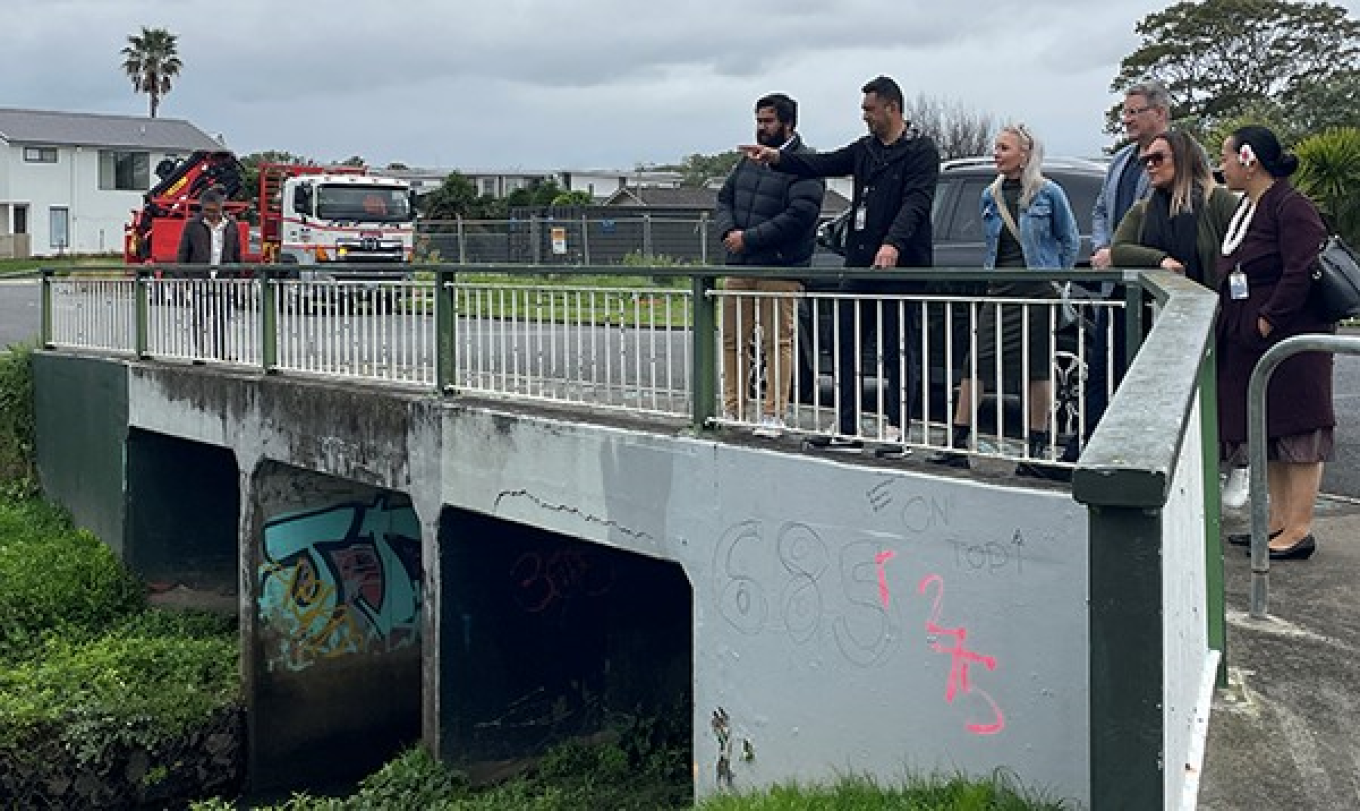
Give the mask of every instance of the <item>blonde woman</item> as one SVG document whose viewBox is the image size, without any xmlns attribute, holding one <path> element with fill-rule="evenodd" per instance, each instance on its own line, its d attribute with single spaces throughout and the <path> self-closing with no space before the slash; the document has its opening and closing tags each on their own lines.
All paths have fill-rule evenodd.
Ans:
<svg viewBox="0 0 1360 811">
<path fill-rule="evenodd" d="M 1041 174 L 1042 145 L 1022 123 L 1004 127 L 995 140 L 993 156 L 999 177 L 981 194 L 980 207 L 987 248 L 985 268 L 1067 269 L 1073 267 L 1079 248 L 1079 230 L 1063 188 Z M 1048 417 L 1051 399 L 1052 353 L 1052 324 L 1049 307 L 1003 305 L 999 325 L 996 306 L 982 306 L 973 358 L 965 361 L 965 370 L 974 368 L 988 377 L 997 365 L 997 331 L 1000 327 L 1002 375 L 1009 380 L 1024 377 L 1029 387 L 1029 457 L 1042 458 L 1051 444 Z M 966 373 L 961 382 L 950 447 L 966 449 L 971 434 L 974 392 L 981 384 Z M 1051 280 L 992 282 L 987 289 L 990 296 L 1018 298 L 1058 298 L 1058 289 Z M 950 450 L 928 457 L 931 462 L 959 468 L 970 467 L 967 455 Z M 1061 478 L 1062 471 L 1047 465 L 1023 463 L 1015 471 L 1020 475 Z"/>
</svg>

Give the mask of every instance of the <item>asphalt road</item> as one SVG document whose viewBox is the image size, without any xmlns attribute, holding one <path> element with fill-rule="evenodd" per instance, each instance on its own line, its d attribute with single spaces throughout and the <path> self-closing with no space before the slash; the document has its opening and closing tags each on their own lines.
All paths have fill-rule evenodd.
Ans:
<svg viewBox="0 0 1360 811">
<path fill-rule="evenodd" d="M 1325 470 L 1323 485 L 1324 492 L 1360 500 L 1360 356 L 1341 356 L 1337 358 L 1334 394 L 1338 423 L 1335 460 Z M 39 285 L 36 280 L 1 280 L 0 285 L 0 347 L 37 339 L 40 321 L 40 302 Z M 1348 330 L 1349 334 L 1360 336 L 1360 330 Z"/>
</svg>

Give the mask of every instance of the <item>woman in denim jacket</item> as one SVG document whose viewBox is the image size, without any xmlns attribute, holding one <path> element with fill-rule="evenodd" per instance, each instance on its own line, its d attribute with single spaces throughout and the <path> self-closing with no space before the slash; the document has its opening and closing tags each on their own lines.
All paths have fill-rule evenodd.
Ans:
<svg viewBox="0 0 1360 811">
<path fill-rule="evenodd" d="M 1041 175 L 1042 146 L 1025 126 L 1018 124 L 1004 127 L 995 140 L 993 155 L 999 177 L 982 193 L 980 207 L 987 248 L 984 268 L 1069 269 L 1076 263 L 1080 240 L 1077 222 L 1062 187 Z M 998 325 L 1001 337 L 1001 379 L 1023 378 L 1028 384 L 1029 458 L 1043 457 L 1051 445 L 1048 421 L 1052 398 L 1052 333 L 1057 326 L 1059 307 L 1001 302 L 999 324 L 997 306 L 990 303 L 979 306 L 973 356 L 965 362 L 951 440 L 951 448 L 966 448 L 971 434 L 974 390 L 995 376 Z M 988 296 L 1013 299 L 1059 299 L 1059 290 L 1051 280 L 995 281 L 988 285 Z M 1046 466 L 1022 462 L 1016 469 L 1018 475 L 1062 478 L 1062 471 Z M 969 467 L 968 457 L 959 452 L 945 451 L 929 458 L 932 462 L 960 468 Z M 975 368 L 980 379 L 971 379 Z"/>
</svg>

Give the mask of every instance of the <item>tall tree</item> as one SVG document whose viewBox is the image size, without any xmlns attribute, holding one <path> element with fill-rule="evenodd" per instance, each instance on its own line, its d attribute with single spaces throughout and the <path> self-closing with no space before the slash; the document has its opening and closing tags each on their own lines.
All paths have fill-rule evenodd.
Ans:
<svg viewBox="0 0 1360 811">
<path fill-rule="evenodd" d="M 916 128 L 933 139 L 942 160 L 990 155 L 995 137 L 999 128 L 995 118 L 989 113 L 971 110 L 956 101 L 947 101 L 922 94 L 904 104 L 904 117 Z"/>
<path fill-rule="evenodd" d="M 1273 101 L 1290 110 L 1318 88 L 1330 86 L 1360 67 L 1360 22 L 1350 19 L 1346 8 L 1324 2 L 1292 2 L 1288 0 L 1199 0 L 1178 3 L 1144 18 L 1135 28 L 1142 41 L 1137 49 L 1123 59 L 1111 89 L 1117 92 L 1148 76 L 1165 82 L 1173 99 L 1172 119 L 1208 127 L 1235 115 L 1254 102 Z M 1118 132 L 1117 106 L 1109 114 L 1108 131 Z"/>
<path fill-rule="evenodd" d="M 135 92 L 149 94 L 149 114 L 152 119 L 156 117 L 162 97 L 172 89 L 172 80 L 178 77 L 182 64 L 177 52 L 177 36 L 165 29 L 142 27 L 140 34 L 128 35 L 128 45 L 120 51 L 124 57 L 123 68 L 132 83 Z"/>
</svg>

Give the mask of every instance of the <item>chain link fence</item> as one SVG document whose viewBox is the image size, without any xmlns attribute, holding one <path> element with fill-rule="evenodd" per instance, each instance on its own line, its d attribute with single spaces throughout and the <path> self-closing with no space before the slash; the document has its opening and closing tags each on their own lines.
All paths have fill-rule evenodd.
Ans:
<svg viewBox="0 0 1360 811">
<path fill-rule="evenodd" d="M 686 264 L 722 263 L 725 255 L 709 212 L 696 211 L 639 213 L 630 209 L 593 209 L 528 214 L 501 220 L 427 220 L 417 223 L 417 261 L 462 264 L 618 265 L 635 262 L 653 264 L 671 261 Z"/>
</svg>

